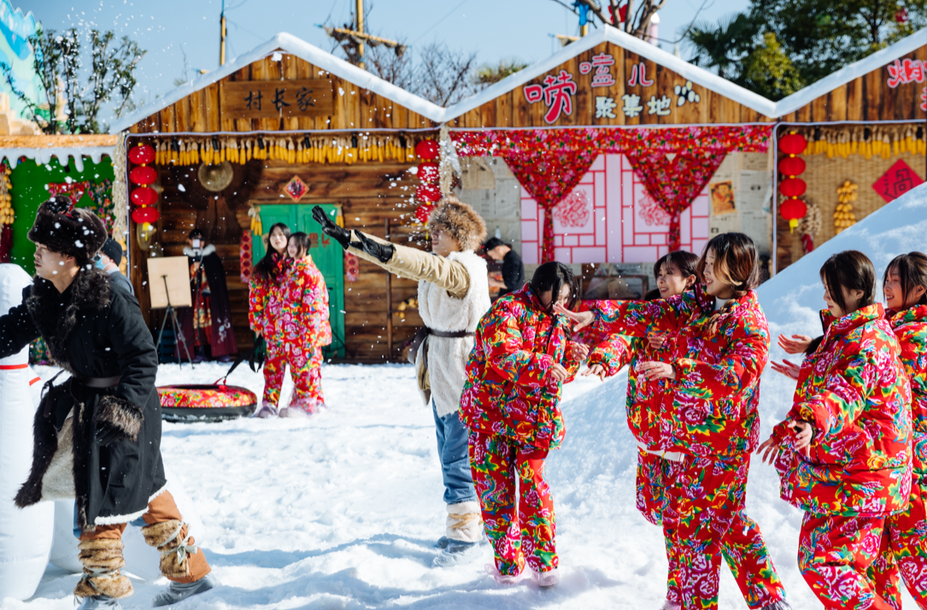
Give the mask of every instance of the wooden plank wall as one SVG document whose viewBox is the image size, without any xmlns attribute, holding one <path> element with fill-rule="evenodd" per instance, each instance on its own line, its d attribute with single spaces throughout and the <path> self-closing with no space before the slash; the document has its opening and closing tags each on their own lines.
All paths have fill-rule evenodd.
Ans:
<svg viewBox="0 0 927 610">
<path fill-rule="evenodd" d="M 392 164 L 316 164 L 291 166 L 282 161 L 251 161 L 262 166 L 246 200 L 265 207 L 292 201 L 280 197 L 281 187 L 296 174 L 312 188 L 299 204 L 309 206 L 318 203 L 341 204 L 346 226 L 361 229 L 377 236 L 384 237 L 386 219 L 396 228 L 391 231 L 393 240 L 408 245 L 425 247 L 425 242 L 409 242 L 410 232 L 407 227 L 412 207 L 408 205 L 408 196 L 418 181 L 406 172 L 410 165 Z M 410 311 L 403 317 L 393 314 L 393 354 L 387 352 L 386 273 L 375 265 L 362 261 L 357 282 L 345 282 L 345 339 L 350 361 L 375 362 L 399 359 L 401 346 L 411 338 L 422 322 L 416 311 Z M 181 256 L 187 234 L 196 223 L 202 204 L 194 199 L 190 185 L 194 177 L 184 177 L 181 171 L 162 169 L 161 221 L 157 238 L 168 256 Z M 214 244 L 225 266 L 233 316 L 233 324 L 239 349 L 249 349 L 253 344 L 253 336 L 248 326 L 247 314 L 248 286 L 240 282 L 239 244 L 236 239 Z M 417 295 L 417 282 L 392 277 L 391 294 L 394 307 L 400 302 Z M 241 230 L 247 231 L 250 223 L 246 205 L 229 205 Z M 148 302 L 145 267 L 137 265 L 135 285 L 142 287 L 144 303 Z M 155 313 L 149 323 L 160 324 L 160 313 Z M 141 255 L 133 241 L 134 256 Z M 186 184 L 184 192 L 178 189 L 180 183 Z"/>
<path fill-rule="evenodd" d="M 156 133 L 236 131 L 240 132 L 255 131 L 353 129 L 414 129 L 435 127 L 437 123 L 390 100 L 329 73 L 293 55 L 283 54 L 281 61 L 273 61 L 270 56 L 254 62 L 220 81 L 192 94 L 139 122 L 130 129 L 130 133 Z M 331 116 L 282 119 L 271 118 L 253 119 L 228 119 L 223 116 L 220 92 L 225 82 L 281 80 L 282 79 L 330 78 L 333 83 L 334 108 Z"/>
<path fill-rule="evenodd" d="M 546 76 L 559 74 L 561 69 L 571 72 L 578 88 L 573 98 L 573 112 L 569 115 L 563 114 L 552 126 L 681 124 L 742 123 L 769 122 L 774 120 L 724 96 L 696 84 L 692 90 L 702 98 L 698 103 L 687 103 L 678 108 L 674 88 L 676 84 L 684 85 L 687 80 L 673 71 L 610 43 L 602 43 L 526 84 L 541 84 Z M 451 126 L 460 128 L 501 127 L 539 127 L 550 126 L 543 117 L 548 107 L 544 102 L 529 103 L 524 96 L 524 84 L 464 114 L 450 122 Z M 616 81 L 614 86 L 591 88 L 594 70 L 587 74 L 580 74 L 579 64 L 601 53 L 610 53 L 617 62 L 610 70 Z M 646 103 L 654 94 L 659 98 L 664 94 L 672 99 L 670 116 L 649 115 Z M 599 96 L 611 97 L 619 106 L 614 109 L 615 119 L 595 119 L 595 99 Z M 638 117 L 628 118 L 621 110 L 624 94 L 639 94 L 644 109 Z M 634 64 L 643 63 L 646 67 L 646 78 L 655 82 L 652 86 L 628 86 Z"/>
<path fill-rule="evenodd" d="M 919 107 L 923 102 L 920 97 L 924 86 L 923 82 L 914 82 L 898 85 L 895 89 L 888 86 L 889 73 L 887 65 L 881 67 L 855 79 L 819 97 L 800 109 L 780 118 L 784 122 L 828 122 L 851 121 L 924 120 L 927 113 Z M 923 61 L 927 59 L 927 45 L 899 59 L 900 63 L 907 59 Z"/>
</svg>

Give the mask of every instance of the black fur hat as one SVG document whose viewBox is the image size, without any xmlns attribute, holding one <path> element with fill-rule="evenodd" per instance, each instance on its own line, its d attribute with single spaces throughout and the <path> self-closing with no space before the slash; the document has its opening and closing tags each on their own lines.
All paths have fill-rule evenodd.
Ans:
<svg viewBox="0 0 927 610">
<path fill-rule="evenodd" d="M 34 224 L 27 236 L 30 241 L 44 245 L 53 252 L 74 257 L 79 266 L 88 263 L 97 253 L 106 241 L 108 236 L 105 225 L 96 215 L 88 210 L 76 208 L 71 198 L 58 194 L 39 207 Z"/>
</svg>

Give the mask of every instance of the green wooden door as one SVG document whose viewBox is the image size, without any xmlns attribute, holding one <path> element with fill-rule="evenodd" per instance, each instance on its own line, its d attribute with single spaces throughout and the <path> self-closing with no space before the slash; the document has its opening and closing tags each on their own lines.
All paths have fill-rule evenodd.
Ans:
<svg viewBox="0 0 927 610">
<path fill-rule="evenodd" d="M 323 355 L 328 358 L 345 356 L 344 330 L 344 300 L 343 249 L 339 244 L 321 232 L 320 227 L 311 217 L 312 205 L 263 205 L 260 212 L 264 234 L 260 240 L 255 239 L 253 245 L 253 260 L 255 264 L 265 253 L 264 241 L 271 226 L 276 223 L 283 222 L 294 232 L 301 231 L 309 234 L 312 246 L 309 253 L 325 279 L 329 295 L 330 311 L 330 322 L 334 339 L 330 346 L 323 348 Z M 338 212 L 337 205 L 321 204 L 322 209 L 334 220 Z"/>
</svg>

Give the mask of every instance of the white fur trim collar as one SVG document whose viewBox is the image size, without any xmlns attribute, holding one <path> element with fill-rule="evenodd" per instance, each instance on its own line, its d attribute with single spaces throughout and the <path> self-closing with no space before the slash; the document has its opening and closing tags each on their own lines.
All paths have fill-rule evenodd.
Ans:
<svg viewBox="0 0 927 610">
<path fill-rule="evenodd" d="M 205 257 L 216 252 L 216 247 L 212 244 L 207 244 L 202 250 L 201 254 Z M 191 257 L 195 256 L 194 250 L 188 246 L 184 246 L 183 251 L 184 255 Z"/>
</svg>

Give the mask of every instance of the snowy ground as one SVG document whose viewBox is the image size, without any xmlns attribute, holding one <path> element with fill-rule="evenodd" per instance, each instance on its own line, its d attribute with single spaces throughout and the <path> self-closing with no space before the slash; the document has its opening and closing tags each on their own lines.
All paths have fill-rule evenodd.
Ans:
<svg viewBox="0 0 927 610">
<path fill-rule="evenodd" d="M 482 571 L 492 552 L 486 546 L 480 559 L 451 569 L 432 569 L 433 541 L 443 533 L 444 509 L 431 412 L 420 404 L 410 366 L 324 366 L 324 388 L 330 409 L 310 420 L 244 420 L 215 424 L 164 424 L 163 457 L 195 503 L 206 530 L 197 533 L 224 587 L 184 603 L 183 608 L 254 609 L 411 607 L 416 608 L 617 608 L 657 610 L 663 601 L 666 564 L 660 530 L 646 523 L 634 508 L 635 449 L 624 418 L 625 374 L 605 383 L 586 378 L 567 386 L 564 407 L 568 436 L 563 448 L 549 457 L 549 475 L 556 503 L 562 584 L 544 592 L 529 581 L 509 589 L 498 586 Z M 834 239 L 762 287 L 759 293 L 774 337 L 780 333 L 818 333 L 817 310 L 822 304 L 818 268 L 830 253 L 853 247 L 870 254 L 880 274 L 892 255 L 921 248 L 927 229 L 927 187 L 921 187 Z M 801 514 L 780 500 L 774 470 L 755 461 L 748 486 L 747 512 L 760 524 L 794 610 L 820 607 L 798 572 L 795 559 Z M 35 597 L 26 603 L 2 600 L 2 608 L 73 609 L 70 593 L 78 577 L 50 567 Z M 762 382 L 761 410 L 764 435 L 788 410 L 795 383 L 767 369 Z M 161 368 L 157 383 L 211 383 L 223 374 L 219 365 L 199 365 L 193 370 L 170 365 Z M 721 609 L 746 608 L 728 569 L 722 568 Z M 136 583 L 136 594 L 123 606 L 142 609 L 166 580 Z M 262 376 L 240 369 L 228 381 L 262 392 Z M 774 346 L 771 356 L 778 359 L 786 355 Z M 915 607 L 905 592 L 905 606 Z"/>
</svg>

